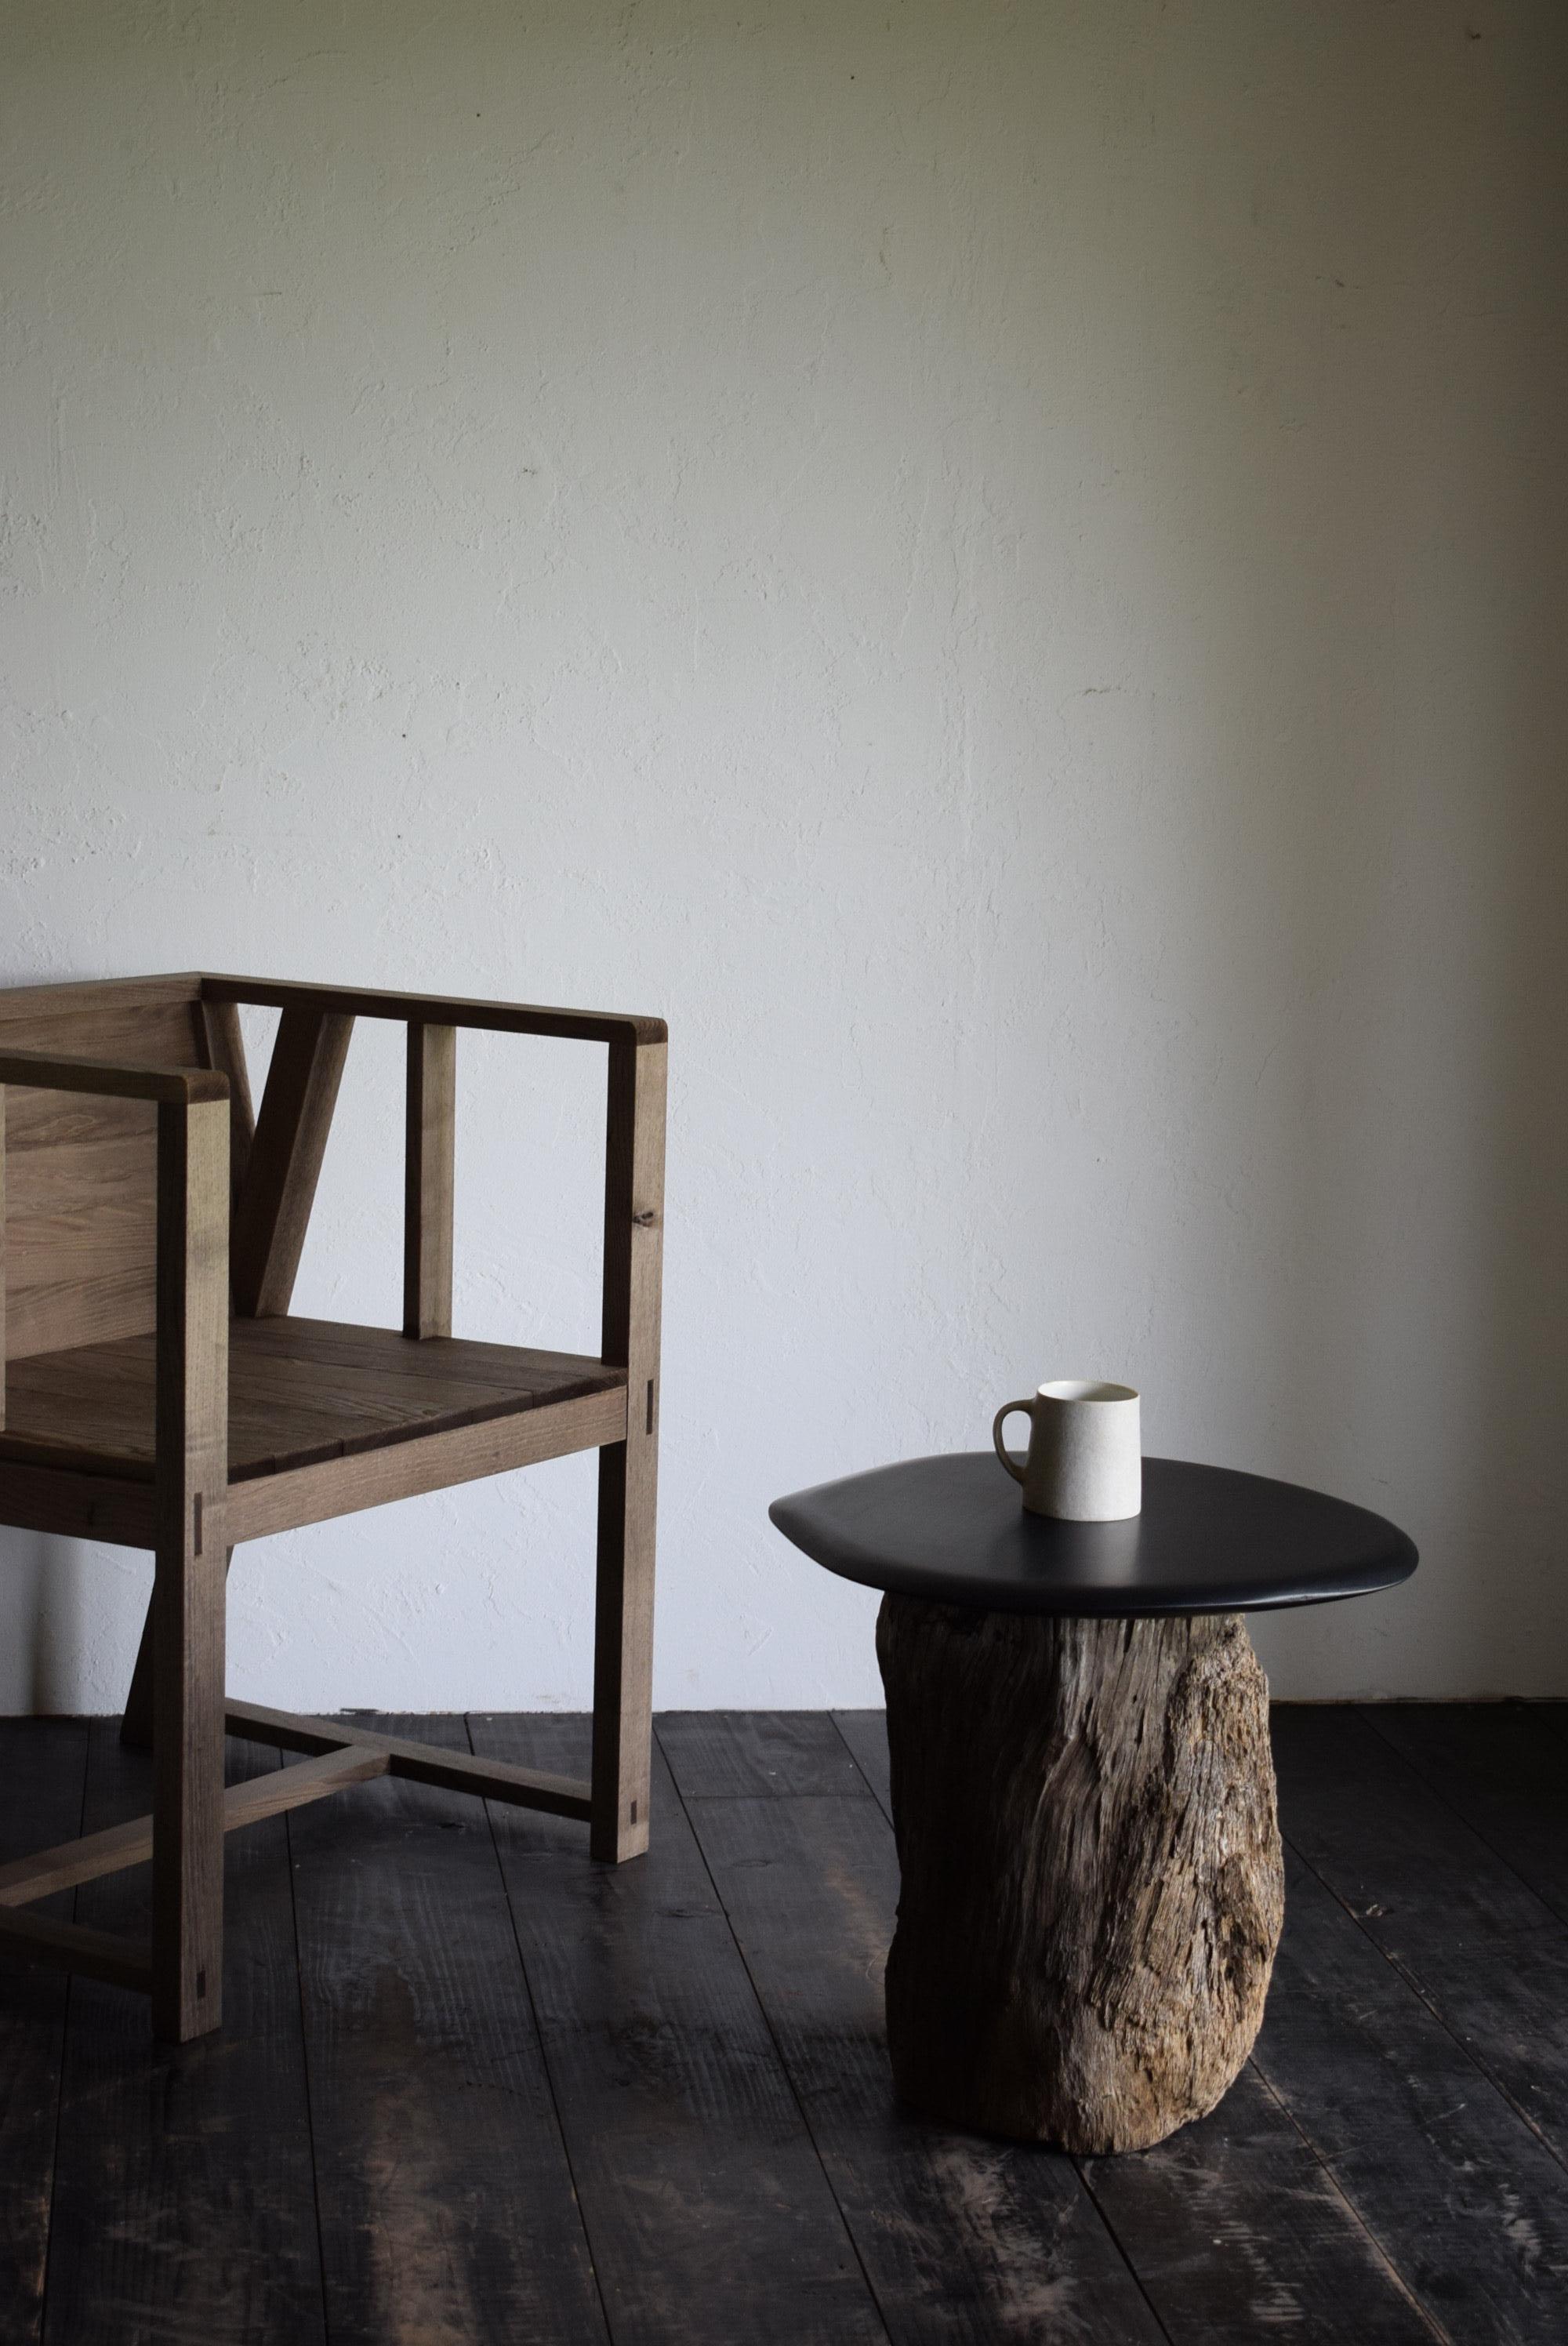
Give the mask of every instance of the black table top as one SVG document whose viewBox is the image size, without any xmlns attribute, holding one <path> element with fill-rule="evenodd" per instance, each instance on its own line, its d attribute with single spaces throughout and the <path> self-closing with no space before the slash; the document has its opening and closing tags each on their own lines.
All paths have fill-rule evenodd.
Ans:
<svg viewBox="0 0 1568 2346">
<path fill-rule="evenodd" d="M 1023 1511 L 1017 1485 L 988 1451 L 922 1458 L 867 1472 L 779 1499 L 769 1511 L 777 1528 L 814 1560 L 844 1578 L 885 1590 L 988 1610 L 1082 1616 L 1148 1616 L 1245 1611 L 1302 1605 L 1365 1594 L 1405 1580 L 1417 1566 L 1417 1548 L 1395 1525 L 1369 1511 L 1306 1488 L 1225 1468 L 1150 1457 L 1144 1461 L 1143 1513 L 1126 1521 L 1086 1525 L 1040 1517 Z"/>
</svg>

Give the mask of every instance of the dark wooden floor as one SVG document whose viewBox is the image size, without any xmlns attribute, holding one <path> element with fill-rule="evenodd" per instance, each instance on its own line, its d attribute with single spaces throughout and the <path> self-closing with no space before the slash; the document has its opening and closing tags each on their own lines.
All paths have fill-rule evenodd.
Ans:
<svg viewBox="0 0 1568 2346">
<path fill-rule="evenodd" d="M 880 1714 L 684 1714 L 662 1719 L 652 1855 L 616 1872 L 590 1864 L 579 1829 L 384 1780 L 231 1840 L 226 2033 L 182 2054 L 152 2047 L 144 2003 L 107 1987 L 0 1967 L 0 2341 L 96 2346 L 614 2341 L 618 2345 L 909 2341 L 1257 2341 L 1288 2330 L 1316 2341 L 1568 2341 L 1568 1706 L 1280 1709 L 1275 1729 L 1289 1871 L 1287 1932 L 1256 2056 L 1217 2113 L 1147 2155 L 1086 2161 L 936 2130 L 898 2114 L 881 2048 L 880 1975 L 897 1893 Z M 147 1807 L 148 1765 L 120 1752 L 112 1722 L 1 1721 L 0 1858 Z M 583 1723 L 555 1717 L 420 1721 L 418 1733 L 562 1770 L 585 1767 Z M 145 1900 L 145 1871 L 77 1892 L 78 1920 L 122 1925 Z M 231 1744 L 237 1774 L 278 1764 L 275 1754 Z"/>
</svg>

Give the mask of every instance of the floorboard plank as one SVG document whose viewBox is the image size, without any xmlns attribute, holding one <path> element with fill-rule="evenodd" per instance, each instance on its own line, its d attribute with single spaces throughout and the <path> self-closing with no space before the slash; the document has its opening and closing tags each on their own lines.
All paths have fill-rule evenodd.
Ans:
<svg viewBox="0 0 1568 2346">
<path fill-rule="evenodd" d="M 899 2111 L 886 2059 L 881 1980 L 899 1885 L 890 1826 L 875 1801 L 856 1795 L 691 1799 L 688 1812 L 891 2334 L 900 2346 L 967 2346 L 1046 2337 L 1063 2346 L 1160 2340 L 1163 2335 L 1072 2162 L 1060 2155 L 944 2130 Z M 769 1761 L 769 1717 L 750 1714 L 735 1767 Z M 723 1773 L 704 1751 L 691 1780 L 711 1781 Z M 789 1713 L 779 1734 L 786 1753 L 795 1739 Z"/>
<path fill-rule="evenodd" d="M 283 1822 L 275 1819 L 228 1841 L 225 1852 L 224 2029 L 178 2049 L 153 2043 L 147 1998 L 78 1978 L 72 1984 L 44 2334 L 48 2346 L 240 2345 L 273 2337 L 309 2346 L 324 2339 L 319 2247 L 301 2052 L 291 1904 Z M 92 1724 L 86 1829 L 97 1830 L 148 1810 L 153 1794 L 151 1757 L 122 1749 L 115 1720 Z M 97 1929 L 145 1933 L 149 1924 L 149 1866 L 84 1885 L 76 1893 L 76 1920 Z M 230 1780 L 277 1766 L 275 1752 L 230 1742 Z"/>
<path fill-rule="evenodd" d="M 0 2339 L 28 2346 L 40 2336 L 69 1984 L 65 1974 L 35 1964 L 0 1961 Z M 0 1805 L 0 1862 L 7 1862 L 80 1831 L 89 1734 L 86 1722 L 76 1719 L 0 1719 L 0 1778 L 5 1795 Z M 71 1918 L 71 1894 L 67 1893 L 39 1902 L 36 1911 L 62 1921 Z"/>
<path fill-rule="evenodd" d="M 616 1869 L 589 1862 L 580 1826 L 494 1806 L 492 1818 L 614 2339 L 629 2346 L 881 2346 L 887 2337 L 661 1755 L 656 1753 L 649 1854 Z M 538 1716 L 472 1719 L 476 1751 L 554 1770 L 581 1772 L 588 1757 L 585 1720 Z"/>
<path fill-rule="evenodd" d="M 1388 1704 L 1360 1707 L 1359 1717 L 1380 1734 L 1563 1921 L 1568 1922 L 1568 1740 L 1562 1715 L 1568 1706 L 1542 1703 Z"/>
<path fill-rule="evenodd" d="M 1568 2178 L 1543 2144 L 1305 1863 L 1291 1851 L 1288 1859 L 1287 1922 L 1255 2060 L 1369 2229 L 1445 2331 L 1467 2341 L 1532 2341 L 1555 2346 L 1568 2334 Z"/>
<path fill-rule="evenodd" d="M 1568 2166 L 1568 1927 L 1375 1729 L 1349 1706 L 1276 1706 L 1273 1729 L 1282 1827 L 1289 1841 Z"/>
<path fill-rule="evenodd" d="M 891 1817 L 890 1761 L 885 1709 L 837 1710 L 830 1715 L 866 1782 L 891 1823 Z"/>
<path fill-rule="evenodd" d="M 865 1797 L 869 1789 L 826 1711 L 661 1712 L 657 1724 L 658 1739 L 683 1792 L 690 1797 L 840 1795 Z"/>
<path fill-rule="evenodd" d="M 1318 2346 L 1429 2346 L 1441 2334 L 1358 2219 L 1284 2108 L 1249 2063 L 1216 2111 L 1145 2154 L 1084 2161 L 1086 2178 L 1175 2346 L 1252 2346 L 1281 2331 L 1294 2330 Z"/>
<path fill-rule="evenodd" d="M 488 2346 L 488 2341 L 603 2341 L 605 2324 L 484 1805 L 473 1798 L 388 1777 L 290 1816 L 310 2095 L 316 2143 L 328 2322 L 332 2345 Z M 356 1723 L 467 1749 L 462 1718 L 404 1721 L 356 1717 Z M 576 1827 L 582 1866 L 587 1867 L 585 1833 Z"/>
</svg>

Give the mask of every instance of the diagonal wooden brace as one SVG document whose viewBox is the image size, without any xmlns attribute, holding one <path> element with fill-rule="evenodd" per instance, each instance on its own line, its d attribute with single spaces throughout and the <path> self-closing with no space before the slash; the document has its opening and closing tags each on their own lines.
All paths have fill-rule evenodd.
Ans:
<svg viewBox="0 0 1568 2346">
<path fill-rule="evenodd" d="M 0 1909 L 19 1907 L 48 1895 L 151 1860 L 154 1818 L 148 1814 L 31 1854 L 0 1867 Z M 273 1771 L 229 1788 L 224 1796 L 222 1831 L 226 1834 L 388 1772 L 388 1758 L 375 1750 L 359 1747 L 336 1749 L 311 1762 Z"/>
<path fill-rule="evenodd" d="M 300 1715 L 230 1699 L 225 1712 L 229 1734 L 282 1749 L 325 1754 L 360 1751 L 382 1755 L 382 1765 L 392 1775 L 568 1818 L 587 1821 L 592 1811 L 588 1781 L 557 1776 L 358 1728 L 347 1721 Z"/>
</svg>

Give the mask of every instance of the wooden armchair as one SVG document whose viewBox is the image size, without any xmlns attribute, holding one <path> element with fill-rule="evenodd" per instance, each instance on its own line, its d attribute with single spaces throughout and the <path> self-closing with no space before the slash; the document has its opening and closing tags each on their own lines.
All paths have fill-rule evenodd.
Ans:
<svg viewBox="0 0 1568 2346">
<path fill-rule="evenodd" d="M 0 992 L 0 1523 L 152 1549 L 155 1587 L 122 1732 L 154 1748 L 153 1814 L 0 1868 L 0 1947 L 150 1992 L 157 2034 L 181 2042 L 220 2025 L 224 1832 L 386 1771 L 585 1821 L 594 1856 L 616 1862 L 646 1849 L 647 1834 L 666 1050 L 662 1020 L 183 974 Z M 600 1451 L 591 1780 L 556 1778 L 225 1698 L 225 1571 L 237 1543 L 589 1447 Z M 593 1358 L 463 1341 L 451 1336 L 454 1063 L 460 1026 L 608 1046 L 602 1355 Z M 409 1029 L 402 1331 L 291 1318 L 290 1300 L 354 1018 L 398 1019 Z M 35 1900 L 151 1857 L 150 1946 L 29 1913 Z M 237 1008 L 248 1003 L 281 1012 L 260 1114 L 253 1120 Z M 225 1731 L 313 1757 L 224 1791 Z"/>
</svg>

